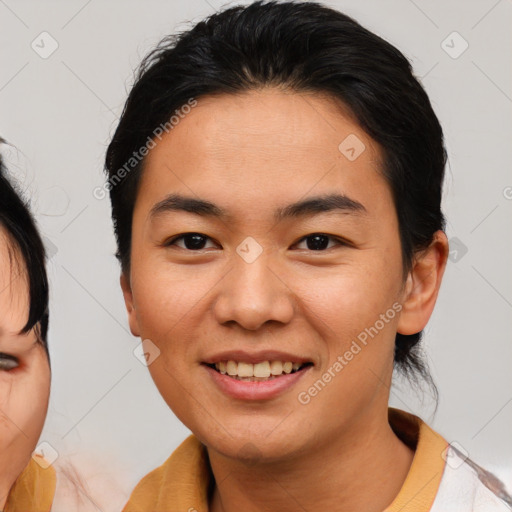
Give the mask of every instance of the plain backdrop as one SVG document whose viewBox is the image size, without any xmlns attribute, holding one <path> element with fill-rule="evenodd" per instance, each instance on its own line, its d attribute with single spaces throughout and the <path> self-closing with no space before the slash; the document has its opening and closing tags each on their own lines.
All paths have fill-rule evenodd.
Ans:
<svg viewBox="0 0 512 512">
<path fill-rule="evenodd" d="M 141 477 L 164 461 L 189 432 L 172 414 L 158 393 L 145 366 L 133 355 L 139 341 L 130 334 L 120 288 L 108 197 L 98 201 L 92 191 L 105 182 L 102 170 L 106 146 L 115 128 L 133 78 L 133 72 L 146 52 L 167 34 L 183 30 L 223 6 L 247 3 L 210 0 L 166 1 L 28 1 L 0 0 L 0 134 L 16 147 L 2 149 L 11 171 L 32 201 L 32 206 L 50 253 L 51 310 L 49 340 L 53 375 L 50 408 L 41 441 L 49 444 L 63 461 L 93 460 L 95 478 L 112 479 L 126 497 Z M 400 380 L 391 388 L 391 405 L 418 414 L 449 441 L 458 443 L 476 462 L 493 471 L 512 489 L 512 264 L 512 176 L 511 172 L 512 98 L 512 4 L 510 0 L 447 1 L 397 0 L 332 0 L 324 3 L 341 10 L 399 48 L 409 59 L 427 91 L 444 130 L 449 154 L 443 204 L 452 249 L 436 309 L 426 330 L 424 346 L 441 399 L 436 415 L 431 397 L 415 394 L 407 383 Z"/>
</svg>

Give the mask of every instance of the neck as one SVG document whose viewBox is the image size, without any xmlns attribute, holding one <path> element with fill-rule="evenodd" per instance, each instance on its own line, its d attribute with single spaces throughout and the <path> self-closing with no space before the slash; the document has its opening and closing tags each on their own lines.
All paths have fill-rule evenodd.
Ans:
<svg viewBox="0 0 512 512">
<path fill-rule="evenodd" d="M 301 450 L 300 456 L 291 456 L 280 462 L 258 462 L 251 465 L 226 457 L 208 448 L 208 453 L 216 484 L 210 503 L 210 510 L 214 512 L 235 512 L 241 510 L 246 512 L 267 511 L 325 510 L 340 511 L 364 510 L 368 512 L 380 512 L 388 506 L 400 491 L 411 465 L 414 454 L 395 434 L 388 423 L 387 412 L 370 421 L 364 416 L 349 431 L 337 433 L 321 445 L 316 445 L 305 451 Z"/>
</svg>

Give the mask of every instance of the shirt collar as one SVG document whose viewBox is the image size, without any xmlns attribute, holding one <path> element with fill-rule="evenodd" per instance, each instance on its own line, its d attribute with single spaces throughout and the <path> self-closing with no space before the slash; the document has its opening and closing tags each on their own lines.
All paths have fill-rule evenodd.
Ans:
<svg viewBox="0 0 512 512">
<path fill-rule="evenodd" d="M 214 481 L 209 462 L 206 447 L 192 434 L 182 442 L 164 464 L 143 478 L 134 490 L 123 512 L 144 512 L 165 510 L 169 512 L 195 509 L 198 512 L 207 512 L 210 493 Z M 429 512 L 440 484 L 445 464 L 443 454 L 448 444 L 445 440 L 418 417 L 410 413 L 390 407 L 388 411 L 388 421 L 395 432 L 415 453 L 412 464 L 400 492 L 384 512 Z"/>
</svg>

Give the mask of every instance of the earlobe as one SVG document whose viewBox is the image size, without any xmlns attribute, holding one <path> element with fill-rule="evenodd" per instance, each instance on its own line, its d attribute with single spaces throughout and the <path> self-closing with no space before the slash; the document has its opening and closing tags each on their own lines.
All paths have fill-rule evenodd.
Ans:
<svg viewBox="0 0 512 512">
<path fill-rule="evenodd" d="M 413 266 L 408 276 L 402 300 L 402 309 L 397 328 L 398 333 L 406 335 L 416 334 L 424 329 L 431 315 L 436 302 L 442 279 L 446 266 L 449 248 L 446 234 L 440 230 L 434 234 L 433 239 L 429 247 L 418 254 L 414 261 Z"/>
<path fill-rule="evenodd" d="M 120 283 L 122 290 L 126 308 L 128 315 L 128 319 L 131 332 L 134 336 L 140 336 L 140 332 L 133 297 L 131 286 L 129 279 L 123 271 L 120 277 Z"/>
</svg>

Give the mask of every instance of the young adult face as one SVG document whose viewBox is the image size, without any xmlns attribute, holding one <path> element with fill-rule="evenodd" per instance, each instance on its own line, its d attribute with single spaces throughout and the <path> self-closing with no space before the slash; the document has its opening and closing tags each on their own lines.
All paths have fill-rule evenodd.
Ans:
<svg viewBox="0 0 512 512">
<path fill-rule="evenodd" d="M 29 290 L 26 272 L 21 255 L 17 255 L 17 250 L 12 244 L 4 227 L 0 225 L 0 509 L 4 505 L 11 486 L 28 463 L 41 433 L 47 411 L 50 387 L 50 370 L 48 358 L 44 347 L 38 342 L 34 329 L 25 334 L 18 334 L 27 322 L 29 307 Z"/>
<path fill-rule="evenodd" d="M 381 172 L 381 151 L 375 142 L 331 99 L 319 95 L 286 93 L 270 89 L 242 94 L 200 98 L 197 105 L 147 156 L 133 215 L 130 275 L 121 278 L 132 333 L 148 341 L 149 370 L 162 396 L 182 422 L 208 446 L 229 457 L 283 459 L 311 451 L 341 436 L 361 436 L 380 422 L 386 421 L 396 331 L 406 334 L 418 333 L 426 324 L 434 305 L 446 258 L 446 237 L 441 232 L 404 281 L 397 217 L 390 190 Z M 251 395 L 250 383 L 235 382 L 246 391 L 233 391 L 233 379 L 216 372 L 205 364 L 227 359 L 249 362 L 271 360 L 312 363 L 292 376 L 275 378 L 290 384 L 274 394 Z M 300 200 L 333 194 L 343 195 L 362 206 L 284 216 L 277 222 L 274 212 Z M 226 212 L 225 218 L 171 209 L 165 201 L 171 193 L 208 201 Z M 349 360 L 344 356 L 359 335 L 378 322 L 379 329 Z M 331 380 L 316 393 L 308 390 L 330 370 Z M 354 152 L 340 145 L 350 135 L 365 145 L 356 144 Z M 184 233 L 198 233 L 206 238 L 176 238 Z M 334 364 L 344 358 L 342 370 Z M 315 240 L 314 234 L 330 235 Z M 228 392 L 219 382 L 228 382 Z"/>
</svg>

